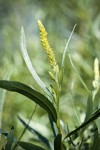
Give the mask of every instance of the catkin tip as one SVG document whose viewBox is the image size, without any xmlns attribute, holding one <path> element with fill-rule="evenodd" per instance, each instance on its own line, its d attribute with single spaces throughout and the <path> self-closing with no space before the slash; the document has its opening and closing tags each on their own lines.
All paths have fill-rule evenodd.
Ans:
<svg viewBox="0 0 100 150">
<path fill-rule="evenodd" d="M 40 32 L 40 39 L 42 46 L 48 57 L 49 65 L 50 63 L 51 67 L 55 73 L 57 73 L 59 69 L 58 70 L 58 66 L 55 58 L 54 52 L 50 45 L 47 37 L 47 33 L 44 26 L 43 25 L 41 21 L 42 20 L 38 20 L 38 25 Z"/>
</svg>

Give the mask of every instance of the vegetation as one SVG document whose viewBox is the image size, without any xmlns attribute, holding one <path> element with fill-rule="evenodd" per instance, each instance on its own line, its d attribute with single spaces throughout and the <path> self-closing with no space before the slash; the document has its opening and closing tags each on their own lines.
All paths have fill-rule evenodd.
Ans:
<svg viewBox="0 0 100 150">
<path fill-rule="evenodd" d="M 42 44 L 44 50 L 47 54 L 49 63 L 51 67 L 51 71 L 49 73 L 50 77 L 52 80 L 51 84 L 50 82 L 50 87 L 47 87 L 43 81 L 40 78 L 33 67 L 30 60 L 26 47 L 25 36 L 23 27 L 22 26 L 21 33 L 21 43 L 20 45 L 23 57 L 30 72 L 38 85 L 44 90 L 45 94 L 46 95 L 44 95 L 30 87 L 20 82 L 14 81 L 0 80 L 0 87 L 9 91 L 16 92 L 25 96 L 36 103 L 38 105 L 45 110 L 48 115 L 49 124 L 51 125 L 51 132 L 52 137 L 49 139 L 46 137 L 44 137 L 43 133 L 39 133 L 37 129 L 31 128 L 31 126 L 24 121 L 24 119 L 19 116 L 17 117 L 20 121 L 25 127 L 19 139 L 17 139 L 14 135 L 14 127 L 11 128 L 10 132 L 6 132 L 2 130 L 0 131 L 2 135 L 6 136 L 6 142 L 3 146 L 2 149 L 15 149 L 19 146 L 23 148 L 24 149 L 29 150 L 33 149 L 38 150 L 55 149 L 53 150 L 80 149 L 98 149 L 99 142 L 100 140 L 99 134 L 100 126 L 99 128 L 100 121 L 98 118 L 100 115 L 99 103 L 98 99 L 95 103 L 95 98 L 99 88 L 99 63 L 97 58 L 95 59 L 94 64 L 94 75 L 93 86 L 92 90 L 89 90 L 85 83 L 79 74 L 78 74 L 71 57 L 70 52 L 68 49 L 68 45 L 75 27 L 75 25 L 69 39 L 66 44 L 63 54 L 61 63 L 60 67 L 57 63 L 54 52 L 50 45 L 48 40 L 47 33 L 41 21 L 39 19 L 38 24 L 38 25 L 40 32 L 40 40 Z M 65 68 L 64 63 L 65 63 L 66 53 L 67 53 L 71 65 L 81 83 L 88 93 L 87 105 L 86 106 L 87 108 L 85 112 L 85 117 L 83 122 L 80 121 L 81 117 L 81 115 L 77 113 L 76 109 L 74 105 L 73 91 L 73 87 L 74 85 L 72 83 L 71 89 L 72 103 L 74 114 L 78 123 L 78 126 L 72 131 L 70 131 L 68 122 L 66 123 L 64 119 L 61 118 L 60 109 L 60 101 L 63 83 L 63 76 Z M 21 141 L 21 139 L 24 134 L 26 130 L 28 130 L 33 133 L 36 134 L 38 138 L 37 142 L 41 141 L 45 145 L 43 146 L 38 146 L 38 145 L 26 142 Z M 33 115 L 35 111 L 31 114 Z M 31 117 L 30 121 L 33 118 Z M 35 142 L 35 138 L 33 141 Z"/>
<path fill-rule="evenodd" d="M 12 141 L 10 145 L 16 149 L 23 149 L 19 146 L 15 146 L 17 141 L 22 141 L 40 146 L 46 149 L 50 147 L 49 149 L 53 149 L 55 136 L 60 142 L 64 149 L 65 145 L 69 149 L 92 149 L 98 149 L 99 147 L 98 143 L 99 139 L 99 96 L 100 98 L 99 89 L 99 67 L 100 45 L 99 47 L 100 32 L 99 28 L 100 22 L 100 18 L 99 11 L 100 3 L 98 0 L 92 1 L 93 0 L 85 1 L 81 0 L 73 1 L 49 0 L 43 1 L 30 0 L 24 1 L 1 0 L 0 3 L 0 28 L 0 76 L 2 89 L 0 87 L 0 133 L 1 131 L 0 148 L 2 149 L 10 137 Z M 35 99 L 33 103 L 33 97 L 36 91 L 44 100 L 43 102 L 49 100 L 48 105 L 42 104 L 41 99 L 37 96 L 38 101 Z M 19 32 L 22 25 L 25 27 L 25 33 L 23 27 L 21 30 L 20 47 L 19 49 Z M 53 109 L 57 113 L 52 113 L 52 109 L 47 110 L 52 103 Z M 27 85 L 30 90 L 33 90 L 31 97 L 27 90 Z M 27 92 L 27 96 L 21 96 L 26 92 L 21 90 L 22 86 Z M 10 87 L 8 86 L 9 82 L 2 82 L 5 81 L 15 81 L 10 83 Z M 7 92 L 7 90 L 13 90 L 18 90 L 14 92 Z M 46 32 L 45 27 L 48 30 L 49 40 Z M 56 118 L 54 114 L 57 114 L 57 122 L 54 123 Z M 39 42 L 39 30 L 40 32 L 40 37 L 41 45 Z M 45 52 L 44 54 L 42 50 L 41 43 Z M 11 89 L 4 90 L 5 86 Z M 43 21 L 38 20 L 38 27 L 36 23 L 39 18 Z M 27 40 L 25 42 L 25 34 Z M 26 70 L 28 66 L 29 72 Z M 21 47 L 22 57 L 20 52 Z M 15 92 L 21 93 L 19 95 Z M 24 85 L 19 83 L 25 83 Z M 23 62 L 22 55 L 24 59 Z M 52 127 L 54 125 L 54 130 Z M 42 27 L 42 31 L 40 27 Z M 27 43 L 27 50 L 26 48 Z"/>
</svg>

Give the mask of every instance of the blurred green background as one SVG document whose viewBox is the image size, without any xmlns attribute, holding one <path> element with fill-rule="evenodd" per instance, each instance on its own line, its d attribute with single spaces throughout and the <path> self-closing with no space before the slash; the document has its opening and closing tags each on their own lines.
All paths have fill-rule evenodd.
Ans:
<svg viewBox="0 0 100 150">
<path fill-rule="evenodd" d="M 39 37 L 39 30 L 37 24 L 37 20 L 40 19 L 44 25 L 47 31 L 49 36 L 49 40 L 54 50 L 59 65 L 60 67 L 63 52 L 66 42 L 69 37 L 74 25 L 77 24 L 73 35 L 70 42 L 69 47 L 73 61 L 79 73 L 90 90 L 92 87 L 92 82 L 94 77 L 93 72 L 93 63 L 96 56 L 100 60 L 100 0 L 76 0 L 78 1 L 70 0 L 31 0 L 0 0 L 0 79 L 4 79 L 5 77 L 11 73 L 11 80 L 15 80 L 20 81 L 34 87 L 34 88 L 42 93 L 44 92 L 36 84 L 34 80 L 28 70 L 23 60 L 22 55 L 20 49 L 20 30 L 22 25 L 25 31 L 26 37 L 27 48 L 33 65 L 39 75 L 44 82 L 49 87 L 51 82 L 48 71 L 50 71 L 50 67 L 47 63 L 47 58 L 42 48 Z M 87 93 L 77 77 L 71 66 L 67 55 L 66 57 L 65 66 L 65 70 L 63 88 L 61 99 L 61 115 L 62 119 L 71 126 L 71 130 L 77 123 L 72 106 L 70 92 L 72 81 L 74 81 L 74 88 L 73 93 L 75 106 L 78 113 L 84 114 L 86 107 Z M 20 135 L 23 127 L 19 122 L 17 118 L 17 114 L 21 116 L 27 121 L 35 107 L 35 104 L 24 97 L 14 93 L 7 92 L 5 98 L 3 113 L 3 121 L 2 128 L 5 130 L 9 130 L 13 124 L 15 127 L 15 136 L 18 138 Z M 48 125 L 48 121 L 47 116 L 43 110 L 38 107 L 32 120 L 31 126 L 35 127 L 41 132 L 42 129 L 43 134 L 49 137 L 51 136 L 50 131 L 50 125 Z M 32 137 L 34 135 L 30 135 L 28 131 L 25 137 L 24 135 L 25 141 L 27 136 Z"/>
</svg>

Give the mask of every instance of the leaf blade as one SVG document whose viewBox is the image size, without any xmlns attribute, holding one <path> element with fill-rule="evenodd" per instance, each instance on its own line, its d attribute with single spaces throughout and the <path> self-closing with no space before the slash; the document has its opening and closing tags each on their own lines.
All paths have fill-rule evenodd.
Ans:
<svg viewBox="0 0 100 150">
<path fill-rule="evenodd" d="M 74 32 L 75 28 L 77 24 L 75 24 L 69 37 L 67 42 L 65 46 L 65 48 L 63 52 L 62 61 L 62 68 L 64 66 L 65 58 L 68 47 L 68 45 Z"/>
<path fill-rule="evenodd" d="M 55 139 L 54 142 L 54 150 L 59 150 L 57 149 L 61 150 L 62 148 L 62 141 L 61 143 L 62 135 L 60 134 L 58 134 Z"/>
<path fill-rule="evenodd" d="M 0 80 L 0 88 L 3 88 L 9 91 L 16 92 L 21 94 L 27 97 L 33 101 L 45 110 L 46 110 L 54 122 L 58 121 L 57 120 L 57 114 L 55 109 L 53 105 L 45 96 L 40 93 L 36 91 L 30 87 L 20 82 L 12 81 Z"/>
<path fill-rule="evenodd" d="M 95 120 L 100 116 L 100 108 L 99 111 L 97 113 L 93 114 L 93 116 L 81 125 L 77 128 L 69 133 L 67 135 L 64 139 L 68 138 L 69 137 L 78 131 L 86 126 L 91 123 Z"/>
<path fill-rule="evenodd" d="M 17 143 L 23 148 L 26 150 L 47 150 L 43 148 L 34 144 L 29 143 L 20 141 Z"/>
</svg>

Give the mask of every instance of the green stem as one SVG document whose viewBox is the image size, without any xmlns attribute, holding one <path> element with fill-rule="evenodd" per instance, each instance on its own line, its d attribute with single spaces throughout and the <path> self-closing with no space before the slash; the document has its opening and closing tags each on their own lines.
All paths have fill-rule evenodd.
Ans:
<svg viewBox="0 0 100 150">
<path fill-rule="evenodd" d="M 58 92 L 57 101 L 57 115 L 58 119 L 57 120 L 58 132 L 61 133 L 60 128 L 60 118 L 59 105 L 59 100 L 60 92 Z"/>
<path fill-rule="evenodd" d="M 58 77 L 57 75 L 56 77 L 57 81 L 56 79 L 57 89 L 57 123 L 58 133 L 61 133 L 60 121 L 60 117 L 59 104 L 60 100 L 61 88 L 59 84 Z"/>
</svg>

